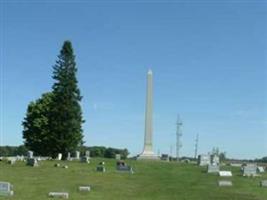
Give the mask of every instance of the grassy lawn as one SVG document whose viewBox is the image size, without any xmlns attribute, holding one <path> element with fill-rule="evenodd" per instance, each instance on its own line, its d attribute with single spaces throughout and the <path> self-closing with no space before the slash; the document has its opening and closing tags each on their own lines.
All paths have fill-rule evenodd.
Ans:
<svg viewBox="0 0 267 200">
<path fill-rule="evenodd" d="M 39 167 L 34 167 L 25 166 L 25 162 L 18 162 L 14 165 L 9 165 L 0 161 L 0 181 L 7 181 L 14 185 L 15 196 L 8 198 L 4 197 L 0 197 L 0 199 L 29 200 L 48 200 L 48 193 L 53 191 L 60 192 L 69 192 L 69 199 L 77 200 L 94 199 L 104 200 L 105 199 L 110 200 L 114 199 L 119 200 L 143 200 L 147 199 L 156 200 L 164 200 L 168 199 L 175 200 L 267 200 L 267 188 L 263 188 L 259 187 L 260 180 L 267 179 L 267 174 L 256 178 L 248 178 L 242 177 L 239 168 L 232 168 L 226 167 L 222 168 L 232 170 L 234 176 L 230 179 L 233 183 L 233 187 L 218 187 L 217 182 L 219 176 L 205 173 L 205 169 L 191 164 L 182 164 L 162 162 L 136 161 L 130 160 L 126 162 L 133 166 L 135 173 L 131 174 L 115 171 L 115 160 L 104 159 L 106 163 L 106 173 L 95 172 L 95 168 L 98 162 L 104 160 L 102 159 L 92 159 L 90 164 L 76 162 L 60 161 L 61 165 L 66 164 L 70 167 L 67 169 L 53 167 L 56 161 L 43 161 Z M 92 192 L 84 193 L 78 192 L 78 185 L 91 185 Z"/>
</svg>

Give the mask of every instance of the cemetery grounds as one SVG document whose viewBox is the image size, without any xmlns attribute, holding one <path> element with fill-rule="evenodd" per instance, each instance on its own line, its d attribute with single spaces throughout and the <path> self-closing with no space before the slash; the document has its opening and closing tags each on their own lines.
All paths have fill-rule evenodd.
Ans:
<svg viewBox="0 0 267 200">
<path fill-rule="evenodd" d="M 48 192 L 69 192 L 69 199 L 78 200 L 101 200 L 105 199 L 110 200 L 172 200 L 267 200 L 267 188 L 263 188 L 258 185 L 260 181 L 267 178 L 266 173 L 259 177 L 250 178 L 242 176 L 240 168 L 226 166 L 221 168 L 221 170 L 231 170 L 233 173 L 233 177 L 227 178 L 221 178 L 215 174 L 207 174 L 207 167 L 200 167 L 195 164 L 155 161 L 143 161 L 127 160 L 126 162 L 133 167 L 134 174 L 116 171 L 116 159 L 104 159 L 92 158 L 90 164 L 82 163 L 75 161 L 42 161 L 39 167 L 34 167 L 26 166 L 25 162 L 16 162 L 13 166 L 4 162 L 0 162 L 0 181 L 6 181 L 11 183 L 14 187 L 14 196 L 10 197 L 0 197 L 0 200 L 4 199 L 21 200 L 45 200 L 49 199 Z M 218 187 L 217 180 L 232 180 L 233 187 Z M 95 170 L 97 165 L 100 161 L 105 161 L 106 172 L 102 173 Z M 91 192 L 79 192 L 78 187 L 82 185 L 91 185 Z M 64 165 L 68 165 L 68 169 L 53 166 L 57 163 Z"/>
</svg>

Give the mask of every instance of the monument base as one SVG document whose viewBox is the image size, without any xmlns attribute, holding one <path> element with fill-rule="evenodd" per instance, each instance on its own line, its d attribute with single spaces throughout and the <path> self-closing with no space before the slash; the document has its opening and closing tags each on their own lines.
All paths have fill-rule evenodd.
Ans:
<svg viewBox="0 0 267 200">
<path fill-rule="evenodd" d="M 159 156 L 156 155 L 152 152 L 144 152 L 142 153 L 137 156 L 137 160 L 159 160 L 160 159 Z"/>
</svg>

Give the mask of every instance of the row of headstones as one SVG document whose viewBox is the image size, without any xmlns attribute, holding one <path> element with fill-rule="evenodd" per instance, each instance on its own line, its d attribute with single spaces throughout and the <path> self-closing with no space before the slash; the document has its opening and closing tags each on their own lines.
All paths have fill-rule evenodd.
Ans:
<svg viewBox="0 0 267 200">
<path fill-rule="evenodd" d="M 243 176 L 250 176 L 255 177 L 253 176 L 258 176 L 257 173 L 264 173 L 265 171 L 264 167 L 255 165 L 256 164 L 247 164 L 241 167 L 241 171 L 243 172 Z M 208 165 L 208 169 L 207 172 L 210 173 L 219 173 L 220 171 L 220 166 L 218 165 Z"/>
<path fill-rule="evenodd" d="M 8 182 L 0 182 L 0 196 L 12 196 L 14 195 L 13 186 Z M 48 196 L 51 197 L 58 197 L 68 199 L 69 197 L 69 193 L 65 192 L 49 192 Z M 92 189 L 91 188 L 90 186 L 79 186 L 78 189 L 80 192 L 86 192 L 84 191 L 88 192 Z"/>
<path fill-rule="evenodd" d="M 232 186 L 232 184 L 233 186 L 232 181 L 228 180 L 219 180 L 218 183 L 219 186 Z M 267 187 L 267 180 L 263 180 L 259 182 L 261 183 L 259 185 L 262 187 Z"/>
<path fill-rule="evenodd" d="M 262 166 L 258 166 L 253 164 L 247 164 L 241 168 L 242 173 L 243 171 L 243 176 L 257 176 L 257 172 L 262 173 L 264 173 L 265 170 L 264 169 Z M 232 172 L 230 171 L 220 171 L 220 169 L 219 165 L 208 165 L 208 169 L 207 172 L 210 173 L 218 173 L 220 177 L 232 177 Z M 219 180 L 218 183 L 219 186 L 231 186 L 233 185 L 231 181 L 229 180 Z M 265 187 L 267 187 L 267 180 L 263 180 L 260 182 L 260 186 Z"/>
<path fill-rule="evenodd" d="M 78 151 L 75 152 L 75 158 L 71 157 L 71 153 L 69 151 L 67 158 L 67 160 L 71 161 L 74 160 L 80 160 L 81 162 L 90 163 L 90 151 L 86 151 L 84 157 L 83 155 L 80 159 L 80 152 Z M 33 151 L 28 151 L 28 157 L 26 161 L 27 161 L 27 165 L 32 166 L 39 166 L 38 159 L 33 157 Z M 63 154 L 59 153 L 57 159 L 58 160 L 62 160 L 62 155 Z"/>
<path fill-rule="evenodd" d="M 134 173 L 133 168 L 125 163 L 126 162 L 119 160 L 121 161 L 117 161 L 116 166 L 117 171 L 128 172 L 130 172 L 132 174 Z M 96 170 L 96 171 L 101 172 L 106 172 L 105 163 L 106 162 L 101 162 L 97 165 Z"/>
<path fill-rule="evenodd" d="M 220 160 L 219 156 L 216 155 L 202 154 L 198 156 L 198 164 L 199 166 L 214 165 L 218 165 L 220 164 Z"/>
</svg>

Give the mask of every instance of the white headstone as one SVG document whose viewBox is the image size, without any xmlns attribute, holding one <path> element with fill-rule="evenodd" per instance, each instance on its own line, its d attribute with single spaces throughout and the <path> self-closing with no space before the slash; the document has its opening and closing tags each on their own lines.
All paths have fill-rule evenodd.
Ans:
<svg viewBox="0 0 267 200">
<path fill-rule="evenodd" d="M 227 180 L 220 180 L 219 182 L 218 180 L 218 184 L 221 188 L 221 186 L 232 186 L 232 182 Z"/>
<path fill-rule="evenodd" d="M 208 173 L 217 173 L 221 170 L 220 169 L 219 165 L 208 165 Z"/>
<path fill-rule="evenodd" d="M 87 157 L 90 157 L 90 151 L 88 149 L 85 153 L 86 158 Z"/>
<path fill-rule="evenodd" d="M 208 155 L 202 154 L 198 156 L 198 165 L 201 166 L 206 166 L 211 164 L 211 159 L 210 155 Z"/>
<path fill-rule="evenodd" d="M 74 152 L 76 153 L 75 156 L 76 159 L 80 159 L 80 152 L 78 151 Z"/>
<path fill-rule="evenodd" d="M 243 176 L 256 176 L 257 174 L 257 166 L 255 165 L 246 165 L 248 166 L 244 166 L 243 171 Z"/>
<path fill-rule="evenodd" d="M 220 164 L 220 160 L 219 156 L 215 155 L 212 155 L 212 164 L 215 165 L 219 165 Z"/>
<path fill-rule="evenodd" d="M 115 157 L 116 160 L 121 160 L 121 155 L 120 154 L 116 154 Z"/>
<path fill-rule="evenodd" d="M 257 169 L 259 173 L 264 173 L 265 172 L 264 167 L 260 166 L 258 166 Z"/>
<path fill-rule="evenodd" d="M 62 158 L 62 153 L 58 153 L 58 155 L 57 160 L 61 160 Z"/>
<path fill-rule="evenodd" d="M 79 186 L 79 191 L 90 191 L 91 189 L 91 187 L 89 186 Z"/>
<path fill-rule="evenodd" d="M 69 151 L 67 155 L 67 160 L 70 161 L 71 159 L 71 153 Z"/>
<path fill-rule="evenodd" d="M 232 172 L 230 171 L 219 171 L 219 176 L 224 177 L 232 177 Z"/>
<path fill-rule="evenodd" d="M 28 158 L 33 158 L 33 151 L 28 151 Z"/>
</svg>

